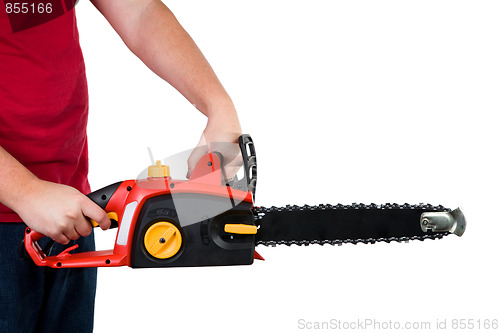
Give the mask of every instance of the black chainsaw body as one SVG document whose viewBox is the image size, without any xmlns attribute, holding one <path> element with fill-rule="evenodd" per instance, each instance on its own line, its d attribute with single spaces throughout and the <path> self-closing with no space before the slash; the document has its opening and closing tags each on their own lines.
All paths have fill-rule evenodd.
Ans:
<svg viewBox="0 0 500 333">
<path fill-rule="evenodd" d="M 255 235 L 241 234 L 231 234 L 224 232 L 224 225 L 229 224 L 254 224 L 252 210 L 252 203 L 243 201 L 231 207 L 227 198 L 211 195 L 187 193 L 183 195 L 162 195 L 148 199 L 144 204 L 138 216 L 134 232 L 131 254 L 131 267 L 138 268 L 143 267 L 178 267 L 232 265 L 246 265 L 254 263 Z M 182 235 L 182 244 L 180 249 L 172 258 L 160 259 L 152 256 L 146 249 L 144 243 L 145 234 L 149 227 L 160 221 L 170 222 L 178 228 Z"/>
</svg>

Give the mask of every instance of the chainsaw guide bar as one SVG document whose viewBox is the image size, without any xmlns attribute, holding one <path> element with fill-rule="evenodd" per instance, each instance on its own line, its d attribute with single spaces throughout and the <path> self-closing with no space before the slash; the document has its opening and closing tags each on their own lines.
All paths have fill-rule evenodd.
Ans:
<svg viewBox="0 0 500 333">
<path fill-rule="evenodd" d="M 256 217 L 256 223 L 259 229 L 256 235 L 256 245 L 274 246 L 279 245 L 296 245 L 323 244 L 340 245 L 347 243 L 358 244 L 356 243 L 372 244 L 378 242 L 406 242 L 412 240 L 439 239 L 450 234 L 450 230 L 443 230 L 431 233 L 427 232 L 427 227 L 423 228 L 421 220 L 423 215 L 432 212 L 434 217 L 424 221 L 427 225 L 448 215 L 451 210 L 440 205 L 434 206 L 429 204 L 409 205 L 388 204 L 378 205 L 374 204 L 330 205 L 320 205 L 313 206 L 305 205 L 304 206 L 288 205 L 284 207 L 254 207 L 253 211 Z M 463 216 L 458 208 L 457 214 Z"/>
</svg>

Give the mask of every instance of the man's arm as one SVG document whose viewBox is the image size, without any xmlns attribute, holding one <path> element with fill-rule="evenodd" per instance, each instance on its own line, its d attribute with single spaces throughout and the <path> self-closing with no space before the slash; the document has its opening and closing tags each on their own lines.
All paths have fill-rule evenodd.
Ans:
<svg viewBox="0 0 500 333">
<path fill-rule="evenodd" d="M 208 117 L 208 122 L 199 144 L 216 141 L 235 142 L 241 133 L 241 129 L 235 108 L 230 98 L 202 53 L 188 34 L 179 23 L 171 11 L 159 0 L 122 0 L 118 1 L 96 0 L 91 0 L 100 12 L 104 15 L 132 52 L 140 58 L 152 71 L 171 84 L 175 88 L 202 113 Z"/>
<path fill-rule="evenodd" d="M 0 146 L 0 177 L 1 181 L 0 190 L 0 202 L 16 212 L 30 228 L 52 238 L 59 243 L 65 244 L 82 236 L 88 236 L 92 229 L 90 224 L 86 217 L 90 217 L 98 222 L 104 230 L 109 228 L 111 222 L 104 211 L 79 191 L 71 187 L 41 180 L 36 177 L 11 155 Z"/>
</svg>

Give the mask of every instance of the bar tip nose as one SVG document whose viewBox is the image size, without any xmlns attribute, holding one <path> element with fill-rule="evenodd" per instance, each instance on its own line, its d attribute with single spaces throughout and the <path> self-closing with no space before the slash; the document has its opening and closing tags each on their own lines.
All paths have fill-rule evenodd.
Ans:
<svg viewBox="0 0 500 333">
<path fill-rule="evenodd" d="M 430 231 L 435 232 L 449 232 L 461 237 L 464 233 L 466 228 L 466 220 L 464 214 L 460 208 L 456 208 L 455 210 L 448 212 L 426 212 L 421 215 L 420 223 L 422 231 L 426 232 L 430 230 Z"/>
</svg>

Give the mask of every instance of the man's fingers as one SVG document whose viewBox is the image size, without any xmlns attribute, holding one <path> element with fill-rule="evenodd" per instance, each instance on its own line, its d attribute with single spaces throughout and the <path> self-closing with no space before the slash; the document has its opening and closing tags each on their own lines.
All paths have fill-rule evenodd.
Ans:
<svg viewBox="0 0 500 333">
<path fill-rule="evenodd" d="M 76 239 L 80 238 L 80 234 L 74 228 L 70 230 L 64 232 L 64 235 L 70 240 L 78 240 Z"/>
<path fill-rule="evenodd" d="M 197 145 L 188 158 L 188 171 L 186 177 L 188 179 L 190 178 L 191 174 L 200 158 L 208 151 L 207 143 L 204 134 L 202 133 L 201 137 Z"/>
<path fill-rule="evenodd" d="M 49 237 L 55 241 L 56 242 L 65 245 L 69 243 L 70 241 L 70 240 L 66 235 L 62 234 L 58 234 L 57 236 L 51 237 Z"/>
<path fill-rule="evenodd" d="M 81 223 L 79 223 L 75 225 L 75 229 L 77 233 L 81 236 L 86 237 L 90 235 L 92 231 L 92 226 L 89 222 L 89 221 L 85 219 L 86 220 Z"/>
<path fill-rule="evenodd" d="M 111 224 L 111 222 L 106 212 L 91 200 L 87 198 L 88 200 L 85 201 L 82 205 L 82 213 L 87 217 L 94 220 L 98 223 L 102 230 L 105 230 L 109 228 Z"/>
</svg>

